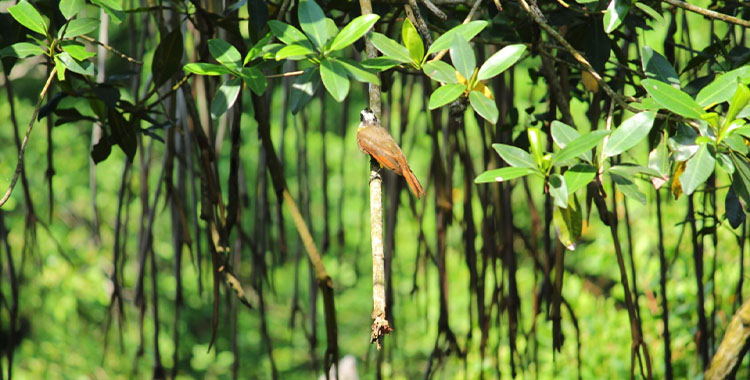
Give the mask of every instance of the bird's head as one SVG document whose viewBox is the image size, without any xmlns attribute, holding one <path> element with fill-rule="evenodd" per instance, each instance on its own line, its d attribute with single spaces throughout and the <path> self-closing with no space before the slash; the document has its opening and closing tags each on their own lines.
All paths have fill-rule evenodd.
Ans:
<svg viewBox="0 0 750 380">
<path fill-rule="evenodd" d="M 374 125 L 378 124 L 378 120 L 377 117 L 373 111 L 369 108 L 366 108 L 360 112 L 360 120 L 361 122 L 360 126 Z"/>
</svg>

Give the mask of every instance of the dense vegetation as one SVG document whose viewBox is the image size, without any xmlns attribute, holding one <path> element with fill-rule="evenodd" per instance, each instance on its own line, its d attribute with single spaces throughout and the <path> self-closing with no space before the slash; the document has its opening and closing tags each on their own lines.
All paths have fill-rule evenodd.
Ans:
<svg viewBox="0 0 750 380">
<path fill-rule="evenodd" d="M 747 376 L 750 303 L 745 304 L 746 213 L 750 204 L 750 64 L 750 5 L 735 1 L 517 0 L 267 1 L 24 0 L 0 3 L 0 87 L 0 252 L 0 378 L 50 378 L 318 378 L 336 363 L 355 363 L 360 378 L 667 378 Z M 369 106 L 402 149 L 427 196 L 417 200 L 400 177 L 382 170 L 357 147 L 359 113 Z"/>
</svg>

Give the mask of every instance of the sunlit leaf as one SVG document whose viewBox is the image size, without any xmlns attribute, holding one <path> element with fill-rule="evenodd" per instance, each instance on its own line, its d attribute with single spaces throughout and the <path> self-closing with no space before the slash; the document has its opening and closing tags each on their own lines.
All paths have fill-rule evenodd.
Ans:
<svg viewBox="0 0 750 380">
<path fill-rule="evenodd" d="M 46 35 L 48 27 L 47 23 L 33 5 L 27 1 L 23 0 L 16 4 L 7 8 L 12 17 L 23 26 L 39 34 Z"/>
<path fill-rule="evenodd" d="M 438 108 L 455 100 L 466 90 L 466 86 L 461 84 L 447 84 L 440 87 L 434 91 L 431 95 L 429 100 L 428 107 L 430 110 Z"/>
<path fill-rule="evenodd" d="M 319 50 L 324 46 L 330 37 L 325 15 L 322 10 L 314 0 L 301 0 L 298 5 L 298 17 L 301 28 Z"/>
<path fill-rule="evenodd" d="M 477 91 L 471 91 L 469 94 L 469 100 L 472 107 L 476 112 L 486 120 L 493 124 L 496 124 L 499 116 L 499 112 L 495 103 L 493 99 L 490 99 L 483 94 Z"/>
<path fill-rule="evenodd" d="M 404 44 L 407 48 L 411 57 L 416 64 L 420 64 L 424 56 L 424 45 L 420 35 L 414 26 L 408 18 L 406 18 L 402 24 L 402 39 Z"/>
<path fill-rule="evenodd" d="M 344 27 L 336 36 L 331 44 L 330 49 L 333 51 L 342 49 L 352 44 L 359 39 L 363 37 L 378 20 L 379 16 L 375 14 L 368 14 L 357 17 Z"/>
<path fill-rule="evenodd" d="M 621 154 L 647 138 L 650 131 L 653 125 L 656 113 L 652 111 L 641 112 L 631 117 L 625 121 L 616 129 L 612 132 L 604 147 L 604 156 L 609 157 Z"/>
<path fill-rule="evenodd" d="M 533 157 L 527 152 L 517 147 L 510 145 L 496 143 L 491 145 L 502 159 L 509 165 L 515 167 L 524 167 L 534 169 L 538 168 L 535 162 Z"/>
<path fill-rule="evenodd" d="M 536 170 L 522 167 L 505 167 L 503 168 L 490 170 L 480 175 L 475 179 L 474 183 L 480 183 L 501 182 L 516 178 L 522 177 L 527 175 L 534 174 L 541 176 Z"/>
<path fill-rule="evenodd" d="M 506 70 L 521 58 L 526 49 L 526 46 L 522 44 L 515 44 L 506 46 L 491 56 L 481 67 L 478 72 L 477 77 L 478 80 L 485 80 L 496 76 Z"/>
<path fill-rule="evenodd" d="M 680 176 L 680 180 L 684 193 L 688 195 L 692 194 L 696 188 L 705 182 L 714 171 L 715 160 L 712 154 L 709 150 L 707 144 L 703 144 L 699 148 L 695 155 L 689 160 L 687 162 L 684 173 Z"/>
<path fill-rule="evenodd" d="M 346 70 L 342 65 L 342 64 L 332 59 L 328 58 L 321 61 L 320 67 L 321 79 L 326 89 L 336 101 L 340 102 L 344 100 L 349 92 L 350 84 Z"/>
<path fill-rule="evenodd" d="M 594 148 L 609 132 L 605 130 L 596 130 L 580 136 L 568 144 L 564 148 L 553 155 L 551 161 L 552 165 L 572 159 Z"/>
<path fill-rule="evenodd" d="M 688 118 L 699 119 L 704 112 L 701 106 L 687 94 L 680 90 L 660 81 L 652 79 L 647 79 L 640 82 L 652 98 L 663 107 L 677 114 Z"/>
</svg>

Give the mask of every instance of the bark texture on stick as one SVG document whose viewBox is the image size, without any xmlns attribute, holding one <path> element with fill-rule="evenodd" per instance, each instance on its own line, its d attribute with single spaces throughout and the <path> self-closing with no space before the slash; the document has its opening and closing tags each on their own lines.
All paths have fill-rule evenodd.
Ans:
<svg viewBox="0 0 750 380">
<path fill-rule="evenodd" d="M 373 321 L 371 335 L 371 343 L 377 343 L 377 349 L 381 348 L 381 338 L 392 330 L 386 318 L 385 305 L 385 270 L 383 236 L 382 180 L 379 173 L 380 167 L 376 160 L 371 158 L 370 163 L 370 199 L 371 233 L 373 268 L 373 310 L 372 314 Z M 370 108 L 380 119 L 381 107 L 381 90 L 378 85 L 369 84 L 369 100 Z M 368 59 L 377 57 L 377 51 L 370 40 L 366 37 L 366 53 Z M 371 14 L 372 10 L 371 0 L 359 0 L 362 15 Z"/>
<path fill-rule="evenodd" d="M 747 299 L 731 319 L 720 345 L 716 353 L 712 358 L 709 369 L 705 373 L 704 380 L 716 380 L 720 379 L 733 378 L 745 354 L 747 345 L 750 340 L 750 299 Z"/>
</svg>

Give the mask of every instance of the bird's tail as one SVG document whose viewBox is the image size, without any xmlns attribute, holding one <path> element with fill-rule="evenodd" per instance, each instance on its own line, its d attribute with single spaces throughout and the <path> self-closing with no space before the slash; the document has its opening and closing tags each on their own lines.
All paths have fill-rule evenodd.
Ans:
<svg viewBox="0 0 750 380">
<path fill-rule="evenodd" d="M 410 168 L 406 164 L 406 170 L 403 171 L 403 175 L 409 187 L 418 199 L 425 195 L 425 193 L 421 185 L 416 177 Z"/>
</svg>

